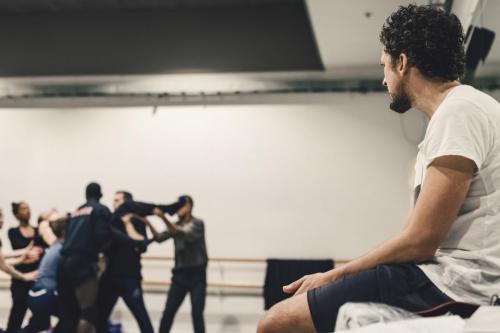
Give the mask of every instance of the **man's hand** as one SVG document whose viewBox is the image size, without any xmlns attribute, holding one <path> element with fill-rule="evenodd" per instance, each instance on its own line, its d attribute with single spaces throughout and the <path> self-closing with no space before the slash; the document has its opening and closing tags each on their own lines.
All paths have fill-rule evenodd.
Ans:
<svg viewBox="0 0 500 333">
<path fill-rule="evenodd" d="M 30 264 L 35 263 L 39 261 L 42 254 L 43 254 L 44 250 L 42 247 L 38 246 L 31 246 L 24 256 L 24 258 L 22 261 L 23 264 Z"/>
<path fill-rule="evenodd" d="M 37 271 L 34 271 L 30 272 L 22 274 L 23 278 L 23 281 L 35 281 L 37 280 L 39 276 L 39 272 Z"/>
<path fill-rule="evenodd" d="M 29 256 L 25 258 L 24 258 L 21 263 L 22 264 L 32 264 L 38 262 L 40 258 L 38 257 L 33 256 Z"/>
<path fill-rule="evenodd" d="M 134 216 L 134 214 L 130 213 L 128 213 L 126 214 L 121 217 L 121 221 L 124 223 L 130 223 L 132 219 Z"/>
<path fill-rule="evenodd" d="M 51 208 L 50 210 L 43 212 L 40 215 L 42 221 L 49 221 L 57 219 L 59 216 L 59 214 L 56 208 Z"/>
<path fill-rule="evenodd" d="M 161 218 L 164 217 L 164 213 L 160 208 L 156 207 L 155 207 L 153 211 L 153 214 Z"/>
<path fill-rule="evenodd" d="M 59 213 L 57 209 L 53 208 L 50 215 L 48 217 L 48 221 L 53 222 L 51 221 L 55 221 L 59 218 L 64 216 L 63 214 Z"/>
<path fill-rule="evenodd" d="M 318 273 L 304 276 L 300 279 L 288 285 L 283 287 L 283 291 L 288 294 L 298 295 L 308 291 L 309 290 L 321 287 L 336 280 L 342 276 L 338 270 L 335 269 L 330 271 L 322 273 Z"/>
<path fill-rule="evenodd" d="M 33 248 L 27 253 L 31 254 L 32 253 L 36 255 L 41 256 L 44 252 L 45 251 L 43 247 L 39 246 L 33 246 Z"/>
</svg>

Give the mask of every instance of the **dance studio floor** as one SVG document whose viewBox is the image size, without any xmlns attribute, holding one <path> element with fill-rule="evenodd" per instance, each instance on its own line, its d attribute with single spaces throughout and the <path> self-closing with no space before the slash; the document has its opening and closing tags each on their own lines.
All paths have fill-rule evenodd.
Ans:
<svg viewBox="0 0 500 333">
<path fill-rule="evenodd" d="M 207 333 L 254 333 L 258 322 L 263 313 L 263 301 L 262 297 L 254 296 L 234 296 L 208 295 L 207 300 L 205 314 Z M 122 301 L 120 301 L 115 310 L 112 316 L 112 322 L 122 322 L 122 333 L 140 333 L 139 329 L 136 324 L 132 316 Z M 157 330 L 166 295 L 155 292 L 146 294 L 146 304 L 156 331 Z M 189 298 L 186 298 L 176 317 L 172 331 L 176 333 L 192 333 L 193 331 L 191 323 Z M 10 293 L 7 285 L 2 285 L 0 289 L 0 320 L 0 327 L 4 328 L 7 320 L 10 304 Z"/>
</svg>

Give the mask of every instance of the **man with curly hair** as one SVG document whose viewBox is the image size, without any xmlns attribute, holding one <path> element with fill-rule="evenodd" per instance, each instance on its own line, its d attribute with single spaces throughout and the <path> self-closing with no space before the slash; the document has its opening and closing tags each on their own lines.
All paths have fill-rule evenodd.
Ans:
<svg viewBox="0 0 500 333">
<path fill-rule="evenodd" d="M 258 328 L 258 333 L 281 332 L 330 332 L 334 330 L 339 307 L 348 302 L 380 302 L 416 312 L 453 300 L 487 305 L 490 297 L 500 291 L 500 165 L 500 104 L 492 98 L 470 86 L 462 85 L 459 81 L 464 72 L 464 40 L 462 27 L 457 17 L 431 6 L 402 6 L 386 20 L 380 35 L 383 46 L 381 61 L 384 71 L 383 85 L 387 87 L 391 99 L 390 108 L 401 114 L 412 108 L 423 113 L 430 119 L 424 140 L 420 143 L 415 170 L 415 202 L 408 215 L 404 230 L 365 255 L 330 271 L 306 276 L 284 287 L 284 291 L 295 295 L 274 306 L 261 321 Z"/>
</svg>

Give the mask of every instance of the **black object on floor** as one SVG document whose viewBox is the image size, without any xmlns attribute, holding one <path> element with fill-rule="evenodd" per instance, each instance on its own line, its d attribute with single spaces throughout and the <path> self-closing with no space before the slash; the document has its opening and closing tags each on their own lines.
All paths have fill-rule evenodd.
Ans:
<svg viewBox="0 0 500 333">
<path fill-rule="evenodd" d="M 282 291 L 283 286 L 291 283 L 305 275 L 310 274 L 327 271 L 333 269 L 334 265 L 334 261 L 332 259 L 322 260 L 295 260 L 267 259 L 267 266 L 264 289 L 265 310 L 267 310 L 277 303 L 291 296 Z"/>
</svg>

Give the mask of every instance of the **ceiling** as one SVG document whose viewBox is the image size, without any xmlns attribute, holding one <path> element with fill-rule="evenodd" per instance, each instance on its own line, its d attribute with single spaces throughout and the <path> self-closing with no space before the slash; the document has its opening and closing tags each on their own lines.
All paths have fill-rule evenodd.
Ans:
<svg viewBox="0 0 500 333">
<path fill-rule="evenodd" d="M 430 2 L 426 0 L 402 1 L 394 0 L 381 0 L 377 1 L 363 0 L 308 0 L 307 3 L 313 27 L 323 63 L 326 69 L 330 71 L 351 69 L 352 76 L 364 77 L 364 75 L 374 64 L 378 64 L 381 50 L 379 39 L 380 28 L 386 17 L 399 6 L 411 3 L 424 5 Z M 479 8 L 474 17 L 473 24 L 481 27 L 485 27 L 500 34 L 500 22 L 497 17 L 500 12 L 500 0 L 479 0 Z M 492 46 L 485 65 L 480 66 L 477 73 L 479 76 L 500 75 L 500 41 L 496 40 Z M 474 2 L 471 0 L 454 0 L 454 7 Z"/>
<path fill-rule="evenodd" d="M 190 31 L 177 25 L 177 38 L 170 39 L 170 48 L 184 48 L 184 53 L 178 53 L 178 62 L 169 68 L 168 61 L 176 58 L 166 49 L 140 53 L 147 48 L 145 39 L 129 31 L 119 36 L 121 47 L 105 41 L 101 44 L 103 55 L 115 51 L 116 63 L 131 46 L 135 50 L 128 63 L 139 64 L 136 71 L 119 71 L 127 66 L 101 66 L 105 69 L 115 68 L 115 71 L 83 74 L 59 72 L 65 63 L 55 62 L 56 74 L 44 73 L 32 74 L 22 66 L 23 75 L 2 75 L 2 57 L 0 53 L 0 95 L 4 96 L 0 106 L 30 97 L 118 96 L 133 96 L 214 95 L 241 93 L 324 91 L 367 91 L 381 89 L 382 74 L 378 65 L 381 47 L 377 36 L 386 17 L 400 5 L 411 3 L 428 4 L 427 0 L 245 0 L 102 0 L 96 1 L 58 0 L 2 0 L 0 4 L 0 26 L 4 23 L 3 35 L 21 33 L 19 22 L 31 15 L 57 17 L 64 23 L 68 18 L 89 15 L 93 18 L 129 15 L 140 13 L 183 13 L 192 26 L 201 25 L 207 12 L 214 14 L 215 21 L 205 20 L 206 26 L 221 26 L 208 37 L 196 38 L 206 29 Z M 496 39 L 485 63 L 478 68 L 477 75 L 484 85 L 490 84 L 500 87 L 500 42 Z M 472 23 L 500 33 L 500 21 L 496 18 L 500 12 L 500 1 L 482 0 Z M 216 42 L 219 35 L 230 40 L 219 60 L 211 63 L 203 57 L 211 51 L 209 38 Z M 241 24 L 244 18 L 224 21 L 225 13 L 237 13 L 240 8 L 255 10 L 255 16 L 247 17 L 248 25 Z M 147 30 L 152 37 L 151 45 L 162 45 L 167 39 L 158 37 L 159 29 L 168 28 L 160 23 L 155 29 Z M 87 21 L 88 30 L 98 34 L 99 29 L 93 29 L 88 24 L 99 25 L 102 32 L 106 30 L 106 20 Z M 175 65 L 182 60 L 202 66 L 175 71 Z M 202 45 L 205 39 L 206 48 L 189 59 L 192 53 L 187 45 Z M 18 41 L 20 47 L 36 44 L 35 41 L 21 43 L 22 38 L 12 38 L 13 44 Z M 61 45 L 73 45 L 70 33 Z M 295 7 L 297 10 L 288 16 L 282 9 Z M 47 41 L 38 45 L 40 52 L 47 45 Z M 470 0 L 454 0 L 454 6 Z M 5 24 L 17 24 L 17 32 Z M 163 57 L 154 57 L 155 52 L 165 52 Z M 36 64 L 37 57 L 26 57 Z M 243 37 L 231 39 L 231 34 Z M 161 59 L 167 59 L 161 69 Z M 189 15 L 196 11 L 200 16 Z M 253 48 L 245 49 L 252 42 Z M 63 62 L 71 62 L 71 57 Z M 258 58 L 259 62 L 251 63 Z"/>
<path fill-rule="evenodd" d="M 35 12 L 40 13 L 51 13 L 91 11 L 121 11 L 147 9 L 157 10 L 162 9 L 189 8 L 231 6 L 273 4 L 292 3 L 297 1 L 291 0 L 84 0 L 2 0 L 0 3 L 0 12 L 9 14 L 14 13 L 31 13 Z"/>
</svg>

